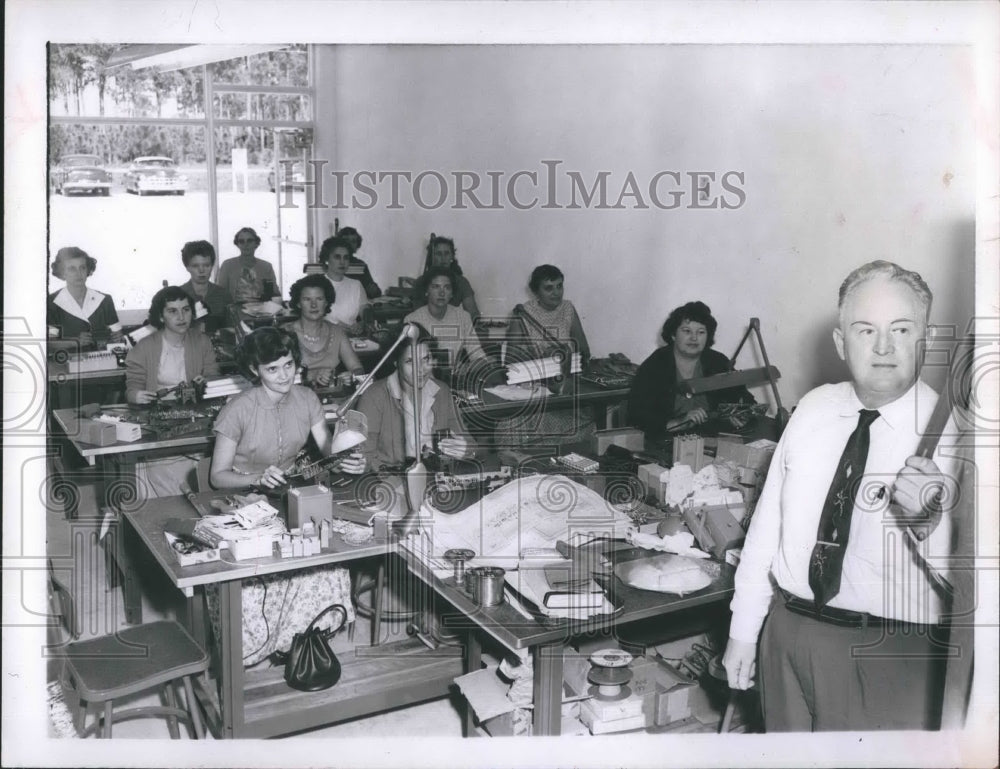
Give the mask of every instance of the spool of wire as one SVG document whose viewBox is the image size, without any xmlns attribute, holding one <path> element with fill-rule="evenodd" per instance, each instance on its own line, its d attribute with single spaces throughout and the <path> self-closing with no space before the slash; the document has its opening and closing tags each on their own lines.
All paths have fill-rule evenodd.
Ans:
<svg viewBox="0 0 1000 769">
<path fill-rule="evenodd" d="M 589 688 L 588 693 L 597 699 L 605 701 L 615 701 L 625 699 L 631 695 L 631 691 L 627 684 L 632 679 L 633 674 L 629 666 L 633 658 L 631 654 L 619 649 L 605 649 L 594 652 L 590 658 L 591 668 L 588 674 L 588 680 L 594 685 Z"/>
</svg>

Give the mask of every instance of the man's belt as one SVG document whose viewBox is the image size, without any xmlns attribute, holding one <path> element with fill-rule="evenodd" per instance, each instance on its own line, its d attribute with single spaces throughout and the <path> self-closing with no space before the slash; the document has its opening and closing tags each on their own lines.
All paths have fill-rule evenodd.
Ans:
<svg viewBox="0 0 1000 769">
<path fill-rule="evenodd" d="M 814 601 L 803 599 L 779 588 L 779 593 L 783 599 L 785 606 L 790 612 L 813 619 L 817 621 L 841 627 L 858 629 L 890 627 L 895 629 L 918 628 L 927 626 L 901 620 L 885 618 L 863 612 L 859 612 L 827 606 L 820 609 L 816 605 Z"/>
</svg>

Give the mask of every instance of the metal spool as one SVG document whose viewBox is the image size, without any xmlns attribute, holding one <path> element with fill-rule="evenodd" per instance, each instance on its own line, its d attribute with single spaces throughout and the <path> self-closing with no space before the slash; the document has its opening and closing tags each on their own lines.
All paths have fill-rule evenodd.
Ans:
<svg viewBox="0 0 1000 769">
<path fill-rule="evenodd" d="M 445 559 L 453 564 L 454 571 L 454 575 L 456 586 L 462 589 L 466 589 L 466 572 L 465 563 L 476 556 L 474 550 L 463 548 L 448 549 L 444 554 Z"/>
<path fill-rule="evenodd" d="M 632 655 L 618 649 L 608 649 L 595 652 L 590 657 L 591 668 L 588 674 L 588 681 L 595 685 L 589 688 L 588 692 L 597 699 L 608 701 L 613 701 L 625 699 L 631 695 L 631 691 L 627 684 L 633 678 L 633 673 L 628 666 L 632 660 Z"/>
</svg>

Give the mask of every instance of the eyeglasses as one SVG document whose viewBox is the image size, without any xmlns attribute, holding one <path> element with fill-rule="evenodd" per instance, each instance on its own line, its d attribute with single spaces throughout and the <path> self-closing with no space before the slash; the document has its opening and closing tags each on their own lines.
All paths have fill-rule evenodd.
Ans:
<svg viewBox="0 0 1000 769">
<path fill-rule="evenodd" d="M 236 242 L 238 244 L 253 244 L 257 242 L 256 239 L 250 238 L 244 239 L 237 239 Z"/>
</svg>

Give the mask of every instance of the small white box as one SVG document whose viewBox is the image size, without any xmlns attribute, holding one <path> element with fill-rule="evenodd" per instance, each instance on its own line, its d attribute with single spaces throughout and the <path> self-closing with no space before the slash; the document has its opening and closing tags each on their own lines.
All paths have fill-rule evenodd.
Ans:
<svg viewBox="0 0 1000 769">
<path fill-rule="evenodd" d="M 245 560 L 255 558 L 273 557 L 273 546 L 275 539 L 272 534 L 261 534 L 256 536 L 235 540 L 228 540 L 227 545 L 235 560 Z"/>
<path fill-rule="evenodd" d="M 114 425 L 116 432 L 116 440 L 120 442 L 133 442 L 141 438 L 141 426 L 138 424 L 119 420 L 106 415 L 103 415 L 93 418 L 98 421 Z"/>
</svg>

